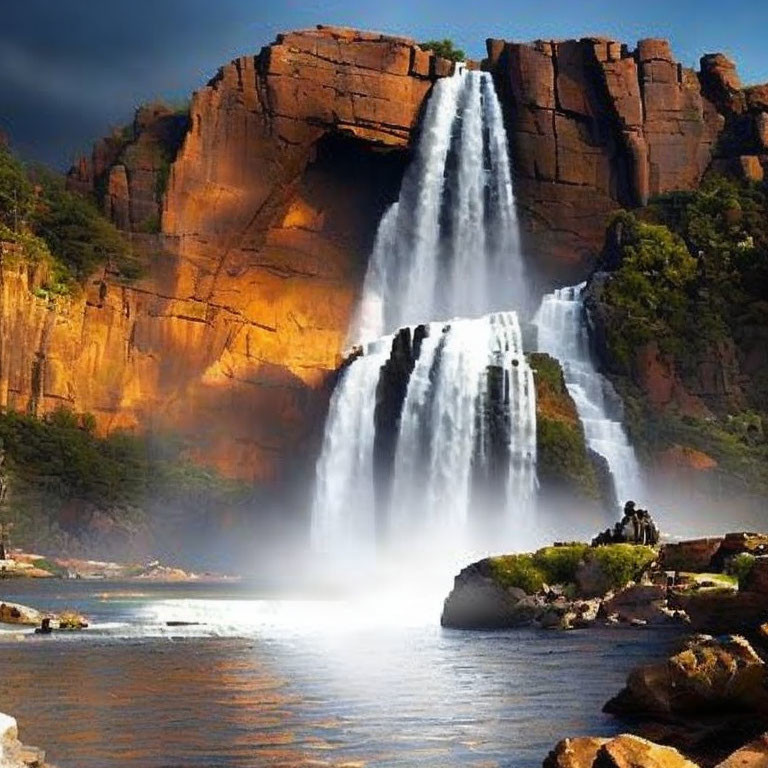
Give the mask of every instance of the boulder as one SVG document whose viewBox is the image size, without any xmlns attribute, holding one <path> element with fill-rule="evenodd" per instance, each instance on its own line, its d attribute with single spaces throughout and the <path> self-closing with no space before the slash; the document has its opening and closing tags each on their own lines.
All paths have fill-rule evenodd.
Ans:
<svg viewBox="0 0 768 768">
<path fill-rule="evenodd" d="M 40 624 L 43 618 L 43 614 L 35 609 L 19 604 L 2 602 L 0 605 L 0 623 L 19 625 L 23 625 L 36 626 Z"/>
<path fill-rule="evenodd" d="M 647 624 L 666 624 L 677 621 L 683 621 L 687 618 L 683 612 L 670 609 L 667 603 L 667 590 L 664 586 L 651 584 L 640 584 L 629 586 L 603 601 L 601 612 L 605 617 L 613 617 L 620 622 L 627 623 L 641 621 Z"/>
<path fill-rule="evenodd" d="M 490 564 L 490 559 L 486 558 L 463 569 L 454 580 L 454 587 L 445 601 L 441 621 L 441 626 L 462 629 L 486 629 L 519 626 L 532 622 L 536 610 L 536 600 L 527 597 L 523 590 L 516 588 L 503 588 L 493 577 Z"/>
<path fill-rule="evenodd" d="M 711 568 L 713 558 L 720 548 L 724 537 L 710 537 L 698 539 L 665 544 L 660 548 L 660 564 L 663 569 L 672 571 L 695 572 L 707 572 Z"/>
<path fill-rule="evenodd" d="M 634 735 L 622 734 L 608 742 L 599 749 L 594 764 L 594 768 L 697 768 L 695 763 L 690 761 L 674 748 L 660 745 Z"/>
<path fill-rule="evenodd" d="M 623 734 L 612 739 L 590 738 L 579 738 L 565 739 L 559 742 L 543 763 L 543 768 L 696 768 L 696 764 L 688 760 L 674 748 L 660 745 L 634 735 Z"/>
<path fill-rule="evenodd" d="M 738 591 L 724 588 L 695 591 L 685 591 L 671 590 L 669 600 L 669 608 L 683 611 L 688 615 L 693 629 L 716 634 L 735 632 L 751 635 L 764 621 L 768 613 L 768 594 L 758 592 Z"/>
<path fill-rule="evenodd" d="M 768 555 L 762 555 L 756 557 L 743 586 L 745 591 L 768 595 Z"/>
<path fill-rule="evenodd" d="M 665 663 L 639 666 L 629 674 L 626 687 L 613 699 L 606 704 L 604 711 L 615 714 L 651 716 L 664 719 L 682 716 L 702 716 L 708 714 L 731 714 L 735 712 L 761 712 L 768 704 L 768 693 L 764 663 L 747 641 L 739 636 L 712 637 L 699 635 L 687 641 L 681 651 L 670 657 Z"/>
<path fill-rule="evenodd" d="M 586 737 L 580 738 L 567 738 L 560 741 L 544 760 L 543 768 L 591 768 L 601 747 L 610 740 L 604 738 Z"/>
<path fill-rule="evenodd" d="M 768 734 L 764 734 L 736 751 L 718 765 L 717 768 L 768 768 Z"/>
<path fill-rule="evenodd" d="M 43 750 L 22 744 L 19 740 L 17 723 L 16 719 L 7 715 L 0 713 L 0 767 L 5 768 L 52 768 L 45 763 L 45 754 Z"/>
<path fill-rule="evenodd" d="M 712 566 L 714 570 L 722 570 L 727 560 L 739 554 L 746 553 L 756 555 L 768 554 L 768 535 L 754 532 L 735 532 L 726 534 L 720 547 L 713 559 Z"/>
</svg>

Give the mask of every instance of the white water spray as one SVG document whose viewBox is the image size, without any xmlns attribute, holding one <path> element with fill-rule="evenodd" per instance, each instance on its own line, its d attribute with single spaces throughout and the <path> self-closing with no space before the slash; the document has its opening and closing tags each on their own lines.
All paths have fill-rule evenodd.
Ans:
<svg viewBox="0 0 768 768">
<path fill-rule="evenodd" d="M 401 327 L 443 318 L 472 317 L 520 306 L 525 293 L 506 135 L 500 105 L 489 73 L 463 72 L 437 82 L 428 103 L 415 156 L 404 177 L 399 198 L 382 217 L 367 274 L 360 307 L 350 332 L 350 343 L 368 342 Z"/>
<path fill-rule="evenodd" d="M 531 512 L 535 488 L 536 425 L 534 380 L 523 354 L 520 328 L 516 313 L 508 310 L 521 304 L 524 288 L 507 143 L 500 106 L 489 74 L 463 71 L 437 82 L 429 100 L 413 162 L 405 173 L 398 199 L 381 218 L 358 312 L 350 332 L 350 342 L 371 345 L 343 374 L 331 403 L 322 454 L 317 465 L 317 483 L 312 515 L 313 544 L 320 552 L 368 553 L 384 544 L 398 552 L 442 548 L 442 558 L 461 549 L 482 528 L 484 508 L 493 506 L 495 540 L 484 545 L 488 548 L 500 547 L 506 522 L 514 521 L 517 533 L 532 527 Z M 374 481 L 377 460 L 376 401 L 392 339 L 383 335 L 409 326 L 414 340 L 416 323 L 427 323 L 426 336 L 413 346 L 394 447 L 385 458 L 386 493 Z"/>
</svg>

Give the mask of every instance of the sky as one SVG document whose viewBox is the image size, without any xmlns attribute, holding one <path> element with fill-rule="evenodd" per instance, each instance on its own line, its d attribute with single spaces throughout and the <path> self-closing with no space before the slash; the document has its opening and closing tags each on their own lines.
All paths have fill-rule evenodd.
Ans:
<svg viewBox="0 0 768 768">
<path fill-rule="evenodd" d="M 420 40 L 450 37 L 473 58 L 483 57 L 487 36 L 522 41 L 540 38 L 561 38 L 603 35 L 633 44 L 642 37 L 669 37 L 677 59 L 692 67 L 703 53 L 721 51 L 736 59 L 744 84 L 768 82 L 768 55 L 765 44 L 768 16 L 767 0 L 626 0 L 314 0 L 87 0 L 0 0 L 0 127 L 21 156 L 64 169 L 111 127 L 130 121 L 135 105 L 159 98 L 181 103 L 214 75 L 219 66 L 240 55 L 254 54 L 282 31 L 327 23 L 406 35 Z"/>
</svg>

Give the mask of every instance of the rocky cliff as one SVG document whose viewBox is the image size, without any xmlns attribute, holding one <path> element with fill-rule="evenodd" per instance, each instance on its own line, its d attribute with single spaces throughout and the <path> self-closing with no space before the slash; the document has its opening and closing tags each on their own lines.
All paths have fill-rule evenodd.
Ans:
<svg viewBox="0 0 768 768">
<path fill-rule="evenodd" d="M 63 402 L 94 414 L 104 431 L 120 426 L 179 431 L 193 446 L 193 454 L 231 475 L 263 481 L 286 476 L 289 461 L 306 450 L 323 416 L 326 384 L 337 365 L 378 219 L 396 193 L 420 110 L 435 78 L 450 73 L 453 64 L 423 51 L 411 40 L 328 27 L 283 35 L 258 55 L 233 61 L 192 98 L 188 117 L 162 107 L 139 109 L 133 126 L 97 144 L 90 160 L 82 160 L 69 174 L 69 187 L 94 196 L 143 253 L 147 273 L 137 282 L 118 281 L 108 270 L 92 278 L 81 297 L 52 306 L 33 295 L 41 276 L 4 258 L 2 403 L 42 413 Z"/>
<path fill-rule="evenodd" d="M 135 283 L 122 280 L 108 269 L 92 278 L 79 298 L 52 304 L 34 296 L 37 273 L 3 257 L 1 403 L 42 413 L 63 402 L 95 414 L 103 431 L 122 426 L 178 431 L 193 444 L 193 454 L 230 475 L 261 480 L 285 478 L 294 458 L 308 455 L 327 403 L 327 386 L 338 363 L 378 220 L 397 190 L 424 102 L 436 77 L 450 75 L 453 64 L 422 50 L 410 39 L 323 27 L 283 35 L 257 55 L 234 60 L 192 98 L 188 114 L 157 106 L 140 110 L 132 127 L 97 144 L 92 155 L 70 171 L 69 187 L 94 196 L 144 255 L 145 275 Z M 664 190 L 694 187 L 714 159 L 754 175 L 762 172 L 766 117 L 763 90 L 743 91 L 728 60 L 708 56 L 701 76 L 678 65 L 664 41 L 642 41 L 634 52 L 614 41 L 593 39 L 525 44 L 489 41 L 487 67 L 493 71 L 504 103 L 514 157 L 516 189 L 530 255 L 547 282 L 582 278 L 599 250 L 608 214 L 621 205 L 635 205 Z"/>
<path fill-rule="evenodd" d="M 642 39 L 634 50 L 617 41 L 601 38 L 523 43 L 489 39 L 487 65 L 494 74 L 506 108 L 516 179 L 516 194 L 521 210 L 528 248 L 547 277 L 561 283 L 584 278 L 586 265 L 592 264 L 603 240 L 607 215 L 618 208 L 644 205 L 651 196 L 670 191 L 696 188 L 705 171 L 712 166 L 761 180 L 768 157 L 765 87 L 743 90 L 733 63 L 720 54 L 703 56 L 700 74 L 677 63 L 666 40 Z"/>
</svg>

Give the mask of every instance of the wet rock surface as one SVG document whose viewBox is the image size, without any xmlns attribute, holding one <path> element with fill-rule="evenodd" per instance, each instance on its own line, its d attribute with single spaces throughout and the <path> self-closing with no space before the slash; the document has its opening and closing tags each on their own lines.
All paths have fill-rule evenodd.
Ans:
<svg viewBox="0 0 768 768">
<path fill-rule="evenodd" d="M 55 768 L 49 764 L 45 762 L 45 752 L 35 747 L 24 745 L 19 739 L 19 732 L 17 722 L 13 717 L 0 713 L 0 767 L 5 768 Z"/>
</svg>

